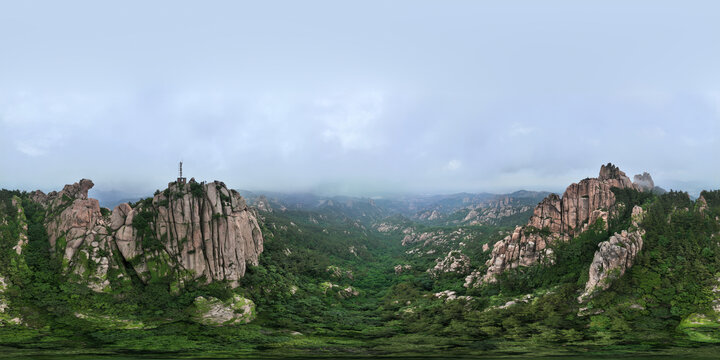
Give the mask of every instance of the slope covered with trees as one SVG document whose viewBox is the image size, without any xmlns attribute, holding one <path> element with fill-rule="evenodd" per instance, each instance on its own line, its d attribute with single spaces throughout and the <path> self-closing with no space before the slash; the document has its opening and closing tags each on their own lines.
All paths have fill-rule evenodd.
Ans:
<svg viewBox="0 0 720 360">
<path fill-rule="evenodd" d="M 514 227 L 529 221 L 527 217 L 510 224 L 457 224 L 434 222 L 398 215 L 381 218 L 358 211 L 342 211 L 333 206 L 267 211 L 253 210 L 265 241 L 256 266 L 250 263 L 237 284 L 222 280 L 207 282 L 207 278 L 187 279 L 180 284 L 172 273 L 143 279 L 129 265 L 122 281 L 97 292 L 71 268 L 49 242 L 47 225 L 61 210 L 41 206 L 30 193 L 4 190 L 0 192 L 0 347 L 14 354 L 82 353 L 109 354 L 150 352 L 208 356 L 373 355 L 416 355 L 561 354 L 648 352 L 670 354 L 712 354 L 720 337 L 720 247 L 720 191 L 704 191 L 695 202 L 685 193 L 672 191 L 661 195 L 630 188 L 613 190 L 618 205 L 606 221 L 598 220 L 577 236 L 551 244 L 553 260 L 506 270 L 495 281 L 473 286 L 472 274 L 486 272 L 493 245 L 513 233 Z M 579 303 L 578 296 L 583 292 L 598 244 L 632 226 L 632 210 L 636 205 L 645 211 L 639 226 L 644 232 L 642 248 L 622 276 L 609 277 L 608 288 Z M 253 321 L 231 325 L 198 322 L 198 314 L 205 310 L 198 297 L 229 303 L 238 295 L 253 302 Z M 133 205 L 152 204 L 151 199 Z"/>
</svg>

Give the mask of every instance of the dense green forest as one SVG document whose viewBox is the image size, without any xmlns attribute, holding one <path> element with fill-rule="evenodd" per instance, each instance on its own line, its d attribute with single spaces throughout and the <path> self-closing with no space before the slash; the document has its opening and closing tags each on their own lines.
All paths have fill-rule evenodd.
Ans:
<svg viewBox="0 0 720 360">
<path fill-rule="evenodd" d="M 601 221 L 571 241 L 554 244 L 555 263 L 518 268 L 504 273 L 497 282 L 470 289 L 463 286 L 466 273 L 429 273 L 438 257 L 459 248 L 470 260 L 471 268 L 483 270 L 490 253 L 482 249 L 507 235 L 516 224 L 523 224 L 531 214 L 513 218 L 514 224 L 452 226 L 418 222 L 399 216 L 379 220 L 395 226 L 393 231 L 380 232 L 372 220 L 359 221 L 331 210 L 261 212 L 260 223 L 265 241 L 259 265 L 250 267 L 237 288 L 218 282 L 207 284 L 201 279 L 174 289 L 172 278 L 154 278 L 146 284 L 130 273 L 131 282 L 115 283 L 111 291 L 94 292 L 63 270 L 62 257 L 52 251 L 44 225 L 49 214 L 23 192 L 0 190 L 0 271 L 5 283 L 0 298 L 7 308 L 0 316 L 0 347 L 19 353 L 167 353 L 179 356 L 198 354 L 213 356 L 356 355 L 483 354 L 587 354 L 613 351 L 617 354 L 682 349 L 713 349 L 712 343 L 720 342 L 720 319 L 713 307 L 720 295 L 713 291 L 720 275 L 720 190 L 701 194 L 707 205 L 691 200 L 686 192 L 670 192 L 662 195 L 615 189 L 615 195 L 626 211 L 639 204 L 648 212 L 640 226 L 645 229 L 644 246 L 629 271 L 585 305 L 576 301 L 584 286 L 595 249 L 613 233 L 628 228 L 630 213 L 625 211 L 610 219 L 607 230 Z M 209 326 L 193 321 L 194 299 L 200 296 L 229 300 L 237 292 L 256 304 L 256 319 L 247 325 Z M 437 234 L 437 243 L 401 245 L 407 231 Z M 28 239 L 21 256 L 13 248 L 24 234 Z M 453 299 L 436 294 L 453 291 Z"/>
</svg>

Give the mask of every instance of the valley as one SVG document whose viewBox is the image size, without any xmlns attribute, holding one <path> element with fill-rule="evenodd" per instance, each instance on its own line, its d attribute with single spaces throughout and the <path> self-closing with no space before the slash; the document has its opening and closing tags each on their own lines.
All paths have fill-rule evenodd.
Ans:
<svg viewBox="0 0 720 360">
<path fill-rule="evenodd" d="M 9 355 L 109 356 L 153 355 L 178 357 L 433 356 L 538 357 L 542 356 L 609 357 L 688 354 L 710 357 L 720 341 L 720 191 L 703 191 L 695 201 L 686 193 L 657 188 L 647 172 L 632 180 L 614 164 L 603 165 L 598 174 L 569 185 L 563 194 L 523 191 L 506 194 L 469 194 L 384 198 L 326 197 L 307 194 L 259 193 L 229 189 L 223 182 L 172 182 L 151 197 L 105 209 L 87 194 L 93 183 L 85 179 L 52 193 L 1 190 L 0 196 L 0 347 Z"/>
</svg>

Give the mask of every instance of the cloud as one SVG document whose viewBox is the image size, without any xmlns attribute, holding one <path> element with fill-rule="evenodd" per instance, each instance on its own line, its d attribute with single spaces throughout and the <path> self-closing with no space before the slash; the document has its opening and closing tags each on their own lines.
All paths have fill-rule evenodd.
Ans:
<svg viewBox="0 0 720 360">
<path fill-rule="evenodd" d="M 528 135 L 534 132 L 534 128 L 529 126 L 524 125 L 519 123 L 513 123 L 509 133 L 513 136 L 517 136 Z"/>
<path fill-rule="evenodd" d="M 382 142 L 381 133 L 376 132 L 383 113 L 384 98 L 379 92 L 372 92 L 345 98 L 324 98 L 317 101 L 316 105 L 317 117 L 325 127 L 321 134 L 326 141 L 337 142 L 345 150 L 368 150 L 379 146 Z"/>
<path fill-rule="evenodd" d="M 446 166 L 446 169 L 451 171 L 455 171 L 461 168 L 462 167 L 462 163 L 460 160 L 454 159 L 448 162 Z"/>
</svg>

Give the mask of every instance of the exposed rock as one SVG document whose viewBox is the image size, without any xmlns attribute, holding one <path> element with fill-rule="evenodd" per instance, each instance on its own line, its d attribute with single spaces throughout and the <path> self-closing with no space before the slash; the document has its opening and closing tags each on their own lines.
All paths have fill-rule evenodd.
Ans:
<svg viewBox="0 0 720 360">
<path fill-rule="evenodd" d="M 448 273 L 452 272 L 462 274 L 468 273 L 470 270 L 470 259 L 459 251 L 450 251 L 446 257 L 442 259 L 437 259 L 437 262 L 434 268 L 428 270 L 431 276 L 436 277 L 442 273 Z"/>
<path fill-rule="evenodd" d="M 193 320 L 206 325 L 214 325 L 214 326 L 239 324 L 251 322 L 255 317 L 255 306 L 254 302 L 239 295 L 234 295 L 232 298 L 224 302 L 214 297 L 197 297 L 194 301 Z"/>
<path fill-rule="evenodd" d="M 586 284 L 585 289 L 582 295 L 578 297 L 578 302 L 583 302 L 589 299 L 597 291 L 604 290 L 608 288 L 613 280 L 622 276 L 632 265 L 638 253 L 642 249 L 644 230 L 640 229 L 638 224 L 642 221 L 644 213 L 641 207 L 635 206 L 632 211 L 632 224 L 630 232 L 624 230 L 611 236 L 609 240 L 600 243 L 594 257 L 589 270 L 589 279 Z"/>
<path fill-rule="evenodd" d="M 0 313 L 5 313 L 9 306 L 5 301 L 3 294 L 7 286 L 7 284 L 4 278 L 5 277 L 0 276 Z"/>
<path fill-rule="evenodd" d="M 348 279 L 352 280 L 354 279 L 353 272 L 350 270 L 345 270 L 337 266 L 333 265 L 329 265 L 326 269 L 326 272 L 330 273 L 331 276 L 340 279 L 346 276 Z"/>
<path fill-rule="evenodd" d="M 0 276 L 0 326 L 7 324 L 15 325 L 19 325 L 23 324 L 22 318 L 12 315 L 13 312 L 7 300 L 4 295 L 5 290 L 9 284 L 6 281 L 4 277 Z"/>
<path fill-rule="evenodd" d="M 598 178 L 588 178 L 568 186 L 562 197 L 552 194 L 545 198 L 535 209 L 531 218 L 526 226 L 516 228 L 511 235 L 494 244 L 491 257 L 486 263 L 489 267 L 482 281 L 490 282 L 495 281 L 495 277 L 506 269 L 521 266 L 530 266 L 547 259 L 552 262 L 551 251 L 548 246 L 556 241 L 566 241 L 583 232 L 600 219 L 604 219 L 606 227 L 609 211 L 615 203 L 615 196 L 611 189 L 615 187 L 622 188 L 635 188 L 629 178 L 615 166 L 611 164 L 601 166 Z"/>
<path fill-rule="evenodd" d="M 356 289 L 351 286 L 348 286 L 342 289 L 343 290 L 338 291 L 338 295 L 342 298 L 347 298 L 360 295 L 359 294 L 359 293 Z"/>
<path fill-rule="evenodd" d="M 395 274 L 398 275 L 402 274 L 404 272 L 412 269 L 412 266 L 408 264 L 404 264 L 406 265 L 396 265 L 394 268 Z"/>
<path fill-rule="evenodd" d="M 654 188 L 654 182 L 650 174 L 644 171 L 643 174 L 634 175 L 633 183 L 638 190 L 643 191 L 652 191 Z"/>
<path fill-rule="evenodd" d="M 326 294 L 330 291 L 336 289 L 340 289 L 336 292 L 338 296 L 343 299 L 359 295 L 359 293 L 356 289 L 351 286 L 344 287 L 340 285 L 329 282 L 324 282 L 319 285 L 323 289 L 323 293 Z"/>
<path fill-rule="evenodd" d="M 256 200 L 254 205 L 259 211 L 266 212 L 273 212 L 273 210 L 266 196 L 264 195 L 260 195 Z"/>
<path fill-rule="evenodd" d="M 203 276 L 209 281 L 227 280 L 235 287 L 245 273 L 247 263 L 258 265 L 258 255 L 263 251 L 263 238 L 255 216 L 249 209 L 244 200 L 236 191 L 227 189 L 224 183 L 216 181 L 208 184 L 189 183 L 183 187 L 176 183 L 171 183 L 168 189 L 156 195 L 153 199 L 151 205 L 141 205 L 134 209 L 127 215 L 125 224 L 118 230 L 117 243 L 124 258 L 128 260 L 132 259 L 136 271 L 146 279 L 152 272 L 162 276 L 167 269 L 153 269 L 158 261 L 166 261 L 178 270 L 186 270 L 189 276 L 197 278 Z M 144 213 L 149 213 L 150 234 L 142 234 L 137 231 L 136 216 Z M 145 248 L 143 244 L 149 238 L 157 243 L 155 247 Z"/>
<path fill-rule="evenodd" d="M 456 292 L 451 290 L 445 290 L 445 291 L 434 293 L 433 296 L 434 298 L 443 299 L 444 301 L 445 302 L 457 300 L 464 300 L 469 301 L 473 299 L 473 297 L 471 296 L 458 296 Z"/>
<path fill-rule="evenodd" d="M 697 199 L 696 204 L 696 208 L 699 213 L 704 214 L 706 213 L 708 209 L 708 205 L 706 199 L 702 195 Z"/>
<path fill-rule="evenodd" d="M 108 217 L 102 217 L 97 199 L 87 199 L 87 192 L 93 186 L 92 181 L 83 179 L 78 183 L 66 186 L 62 191 L 45 195 L 37 191 L 32 197 L 49 209 L 46 225 L 51 246 L 64 257 L 67 270 L 85 279 L 93 290 L 102 291 L 110 284 L 107 278 L 110 271 L 121 277 L 126 275 L 126 266 L 131 263 L 134 270 L 143 280 L 175 274 L 178 280 L 206 277 L 207 282 L 225 280 L 235 286 L 244 274 L 248 263 L 258 265 L 258 255 L 263 251 L 263 238 L 256 218 L 236 191 L 227 189 L 223 182 L 200 184 L 192 181 L 185 185 L 171 183 L 166 190 L 155 195 L 153 199 L 139 202 L 134 209 L 127 204 L 119 204 Z"/>
<path fill-rule="evenodd" d="M 389 223 L 381 223 L 376 226 L 376 230 L 379 232 L 384 233 L 394 231 L 399 229 L 400 228 L 398 225 L 394 225 Z"/>
<path fill-rule="evenodd" d="M 479 286 L 482 282 L 482 280 L 484 276 L 480 271 L 475 270 L 470 273 L 470 274 L 466 276 L 463 286 L 467 288 Z"/>
<path fill-rule="evenodd" d="M 403 231 L 405 235 L 400 243 L 404 246 L 411 245 L 417 243 L 422 243 L 422 246 L 435 245 L 435 246 L 460 240 L 471 240 L 472 236 L 467 232 L 461 228 L 450 232 L 448 232 L 441 230 L 430 232 L 425 232 L 417 233 L 412 228 L 408 228 Z"/>
</svg>

